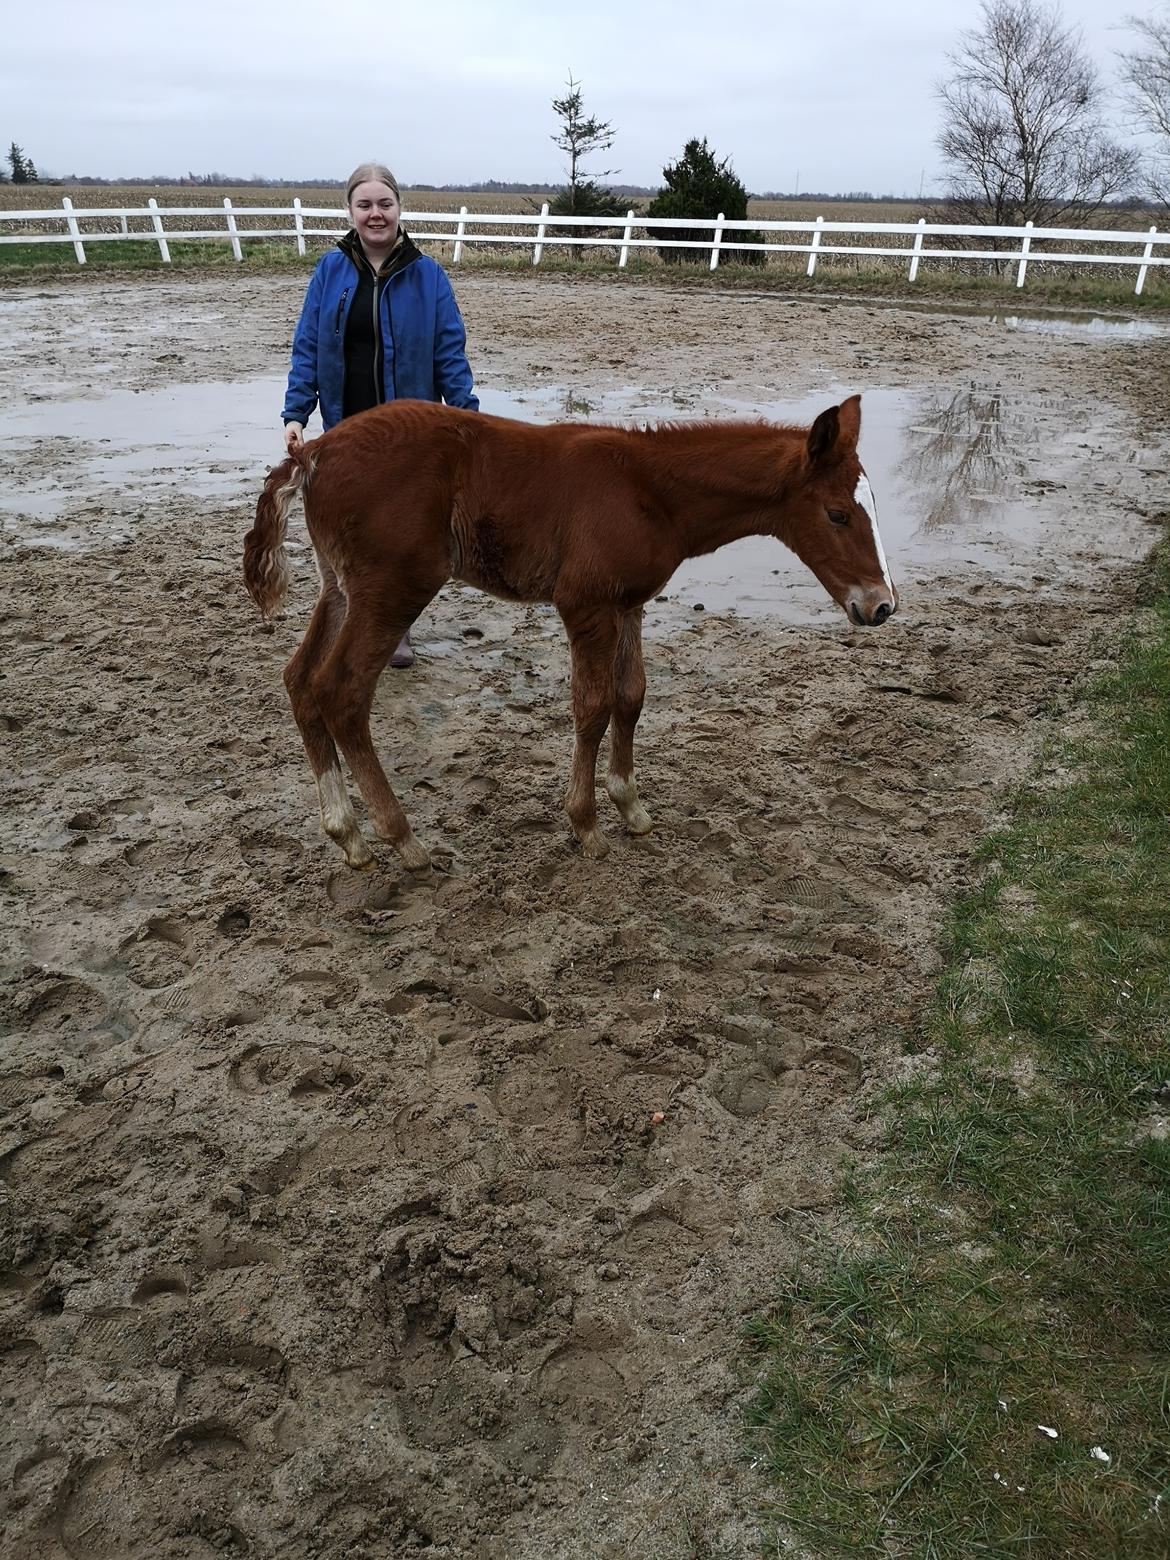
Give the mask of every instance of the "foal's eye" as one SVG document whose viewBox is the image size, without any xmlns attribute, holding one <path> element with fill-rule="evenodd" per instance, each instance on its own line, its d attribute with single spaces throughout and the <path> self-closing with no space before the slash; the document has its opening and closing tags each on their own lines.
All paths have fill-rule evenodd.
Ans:
<svg viewBox="0 0 1170 1560">
<path fill-rule="evenodd" d="M 827 516 L 834 525 L 844 526 L 849 524 L 849 516 L 844 512 L 837 509 L 830 509 Z"/>
</svg>

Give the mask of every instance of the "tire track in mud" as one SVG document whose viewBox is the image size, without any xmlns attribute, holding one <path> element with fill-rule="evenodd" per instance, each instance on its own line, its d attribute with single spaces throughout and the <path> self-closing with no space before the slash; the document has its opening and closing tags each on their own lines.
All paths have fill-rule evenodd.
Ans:
<svg viewBox="0 0 1170 1560">
<path fill-rule="evenodd" d="M 738 1453 L 737 1335 L 811 1228 L 831 1242 L 844 1171 L 874 1151 L 873 1088 L 928 1060 L 902 1054 L 934 969 L 936 931 L 1003 785 L 1028 761 L 1035 720 L 1060 703 L 1126 595 L 1110 574 L 1046 558 L 1044 590 L 964 594 L 927 583 L 880 634 L 816 633 L 716 619 L 647 646 L 649 694 L 639 733 L 639 784 L 657 829 L 632 841 L 601 797 L 611 857 L 583 863 L 560 811 L 569 753 L 566 651 L 541 618 L 457 591 L 446 593 L 420 628 L 421 666 L 383 680 L 373 731 L 436 872 L 412 879 L 385 856 L 372 875 L 349 874 L 326 839 L 278 676 L 305 620 L 312 585 L 302 558 L 293 613 L 271 634 L 256 630 L 237 582 L 238 514 L 181 515 L 202 551 L 179 564 L 168 539 L 147 534 L 135 550 L 137 611 L 111 633 L 110 577 L 127 580 L 124 552 L 18 553 L 28 596 L 0 626 L 7 666 L 1 712 L 17 778 L 0 888 L 5 903 L 0 1120 L 0 1513 L 13 1553 L 63 1557 L 263 1555 L 683 1556 L 698 1542 L 753 1556 L 760 1489 Z"/>
</svg>

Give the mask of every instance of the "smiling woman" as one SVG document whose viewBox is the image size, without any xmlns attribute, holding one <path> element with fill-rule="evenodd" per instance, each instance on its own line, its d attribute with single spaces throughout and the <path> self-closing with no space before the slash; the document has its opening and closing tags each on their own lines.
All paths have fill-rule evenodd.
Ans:
<svg viewBox="0 0 1170 1560">
<path fill-rule="evenodd" d="M 401 226 L 400 194 L 395 176 L 381 163 L 359 164 L 347 182 L 347 206 L 354 228 L 316 264 L 293 340 L 290 371 L 283 412 L 286 448 L 290 454 L 302 445 L 305 424 L 318 404 L 326 431 L 343 419 L 395 399 L 438 401 L 467 410 L 478 410 L 461 316 L 445 272 L 433 259 L 421 253 Z M 395 667 L 414 663 L 408 628 L 391 660 Z"/>
</svg>

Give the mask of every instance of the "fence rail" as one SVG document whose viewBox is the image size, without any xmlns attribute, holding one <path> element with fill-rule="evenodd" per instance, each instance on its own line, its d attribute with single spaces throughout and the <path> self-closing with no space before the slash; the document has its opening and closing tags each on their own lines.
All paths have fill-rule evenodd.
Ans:
<svg viewBox="0 0 1170 1560">
<path fill-rule="evenodd" d="M 465 246 L 519 246 L 531 249 L 535 266 L 548 246 L 618 249 L 616 265 L 624 269 L 632 250 L 702 251 L 714 271 L 722 259 L 742 255 L 807 255 L 806 275 L 812 277 L 822 259 L 872 257 L 899 261 L 908 266 L 908 281 L 915 281 L 922 263 L 932 261 L 991 263 L 1015 267 L 1017 287 L 1023 287 L 1030 264 L 1135 267 L 1135 294 L 1141 295 L 1149 271 L 1170 265 L 1170 235 L 1153 226 L 1146 230 L 1065 229 L 1024 226 L 972 226 L 926 222 L 906 223 L 806 220 L 647 218 L 631 210 L 620 218 L 557 216 L 544 204 L 538 213 L 427 212 L 404 212 L 413 239 L 453 244 L 453 263 L 459 263 Z M 157 244 L 162 261 L 170 262 L 169 242 L 228 242 L 235 260 L 243 260 L 243 241 L 292 239 L 303 256 L 308 241 L 340 238 L 349 226 L 344 210 L 303 206 L 298 198 L 289 206 L 235 206 L 225 197 L 222 209 L 208 206 L 160 207 L 154 197 L 143 207 L 75 208 L 67 196 L 57 210 L 0 210 L 0 245 L 72 243 L 78 264 L 86 264 L 86 245 L 125 240 Z M 949 247 L 950 242 L 971 239 L 982 247 Z M 215 219 L 216 226 L 192 226 L 193 219 Z M 20 225 L 23 231 L 4 232 L 3 224 Z M 873 240 L 865 243 L 835 241 L 847 237 Z M 693 239 L 678 239 L 679 231 L 694 231 Z M 258 218 L 269 226 L 246 226 Z"/>
</svg>

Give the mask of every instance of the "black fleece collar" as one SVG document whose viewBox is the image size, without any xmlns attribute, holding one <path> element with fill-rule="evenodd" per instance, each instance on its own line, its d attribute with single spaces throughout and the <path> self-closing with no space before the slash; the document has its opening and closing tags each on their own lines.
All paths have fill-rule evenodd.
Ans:
<svg viewBox="0 0 1170 1560">
<path fill-rule="evenodd" d="M 421 252 L 405 230 L 400 228 L 401 240 L 376 275 L 380 282 L 395 274 L 420 257 Z M 338 241 L 338 246 L 360 271 L 364 269 L 372 272 L 372 268 L 361 246 L 356 230 L 352 229 Z"/>
</svg>

